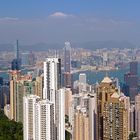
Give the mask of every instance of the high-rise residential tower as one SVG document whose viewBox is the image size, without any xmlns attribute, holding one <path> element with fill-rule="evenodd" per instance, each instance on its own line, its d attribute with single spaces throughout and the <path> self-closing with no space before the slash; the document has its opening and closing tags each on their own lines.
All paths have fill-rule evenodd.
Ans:
<svg viewBox="0 0 140 140">
<path fill-rule="evenodd" d="M 56 116 L 56 121 L 57 135 L 57 140 L 65 140 L 65 88 L 60 89 L 58 90 L 56 100 L 57 98 L 56 105 L 56 113 L 57 111 Z"/>
<path fill-rule="evenodd" d="M 54 121 L 54 104 L 47 100 L 41 100 L 40 97 L 39 97 L 35 95 L 28 95 L 23 98 L 23 120 L 24 136 L 24 140 L 55 140 Z"/>
<path fill-rule="evenodd" d="M 55 140 L 54 121 L 53 122 L 54 118 L 54 107 L 53 103 L 49 102 L 51 101 L 45 100 L 42 100 L 38 101 L 35 105 L 35 140 Z"/>
<path fill-rule="evenodd" d="M 44 63 L 44 85 L 43 98 L 46 99 L 47 99 L 53 102 L 54 104 L 55 102 L 56 91 L 61 87 L 61 60 L 57 58 L 46 58 L 46 61 Z"/>
<path fill-rule="evenodd" d="M 81 106 L 77 106 L 76 113 L 75 111 L 74 118 L 74 135 L 73 133 L 74 140 L 89 140 L 89 117 L 87 113 L 87 110 L 84 108 L 79 107 Z"/>
<path fill-rule="evenodd" d="M 53 109 L 54 113 L 53 112 L 54 116 L 54 122 L 53 120 L 55 127 L 54 125 L 55 129 L 54 127 L 55 133 L 55 140 L 57 137 L 57 130 L 59 126 L 58 127 L 58 123 L 61 123 L 58 120 L 59 113 L 57 109 L 58 109 L 56 105 L 56 101 L 60 100 L 59 99 L 59 96 L 57 96 L 57 92 L 61 87 L 61 60 L 57 58 L 46 58 L 46 61 L 44 63 L 44 84 L 43 95 L 43 99 L 49 100 L 53 105 L 54 107 L 54 111 Z"/>
<path fill-rule="evenodd" d="M 129 108 L 126 107 L 127 101 L 124 99 L 127 98 L 123 95 L 124 96 L 120 96 L 120 95 L 117 88 L 116 87 L 113 83 L 113 82 L 109 77 L 105 77 L 100 84 L 101 85 L 98 85 L 96 89 L 97 97 L 97 135 L 96 139 L 99 140 L 106 140 L 110 139 L 114 140 L 117 139 L 128 140 L 129 132 L 129 119 L 128 115 L 129 111 Z"/>
<path fill-rule="evenodd" d="M 30 139 L 35 140 L 35 115 L 36 117 L 35 109 L 35 105 L 37 101 L 37 100 L 41 99 L 37 96 L 33 95 L 29 95 L 24 97 L 23 98 L 23 127 L 24 133 L 23 131 L 24 135 L 24 140 L 28 140 Z"/>
</svg>

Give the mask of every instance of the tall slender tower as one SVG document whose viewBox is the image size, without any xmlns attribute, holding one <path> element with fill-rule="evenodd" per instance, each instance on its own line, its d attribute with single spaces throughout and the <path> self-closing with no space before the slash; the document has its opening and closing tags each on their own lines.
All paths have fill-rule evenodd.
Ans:
<svg viewBox="0 0 140 140">
<path fill-rule="evenodd" d="M 65 42 L 64 53 L 64 86 L 68 88 L 71 88 L 72 86 L 72 81 L 71 66 L 71 47 L 70 42 Z"/>
<path fill-rule="evenodd" d="M 86 83 L 87 85 L 86 80 L 86 74 L 84 73 L 80 73 L 79 76 L 79 93 L 84 92 L 86 92 L 87 89 L 85 88 L 87 88 L 86 85 L 87 87 Z"/>
<path fill-rule="evenodd" d="M 15 57 L 18 61 L 19 59 L 19 47 L 18 40 L 16 41 L 15 52 Z"/>
<path fill-rule="evenodd" d="M 65 88 L 62 88 L 58 90 L 57 95 L 56 107 L 57 115 L 56 120 L 57 134 L 57 140 L 65 140 Z"/>
<path fill-rule="evenodd" d="M 65 42 L 64 55 L 64 70 L 65 72 L 69 72 L 70 74 L 71 68 L 71 49 L 70 42 Z"/>
<path fill-rule="evenodd" d="M 24 117 L 23 121 L 24 135 L 24 140 L 33 139 L 35 139 L 35 115 L 36 117 L 35 109 L 35 105 L 37 102 L 38 99 L 39 101 L 39 97 L 34 95 L 30 95 L 23 97 L 23 119 Z"/>
<path fill-rule="evenodd" d="M 61 86 L 61 60 L 57 58 L 47 58 L 45 62 L 44 63 L 44 84 L 43 95 L 43 99 L 49 100 L 49 101 L 53 103 L 54 107 L 54 120 L 55 130 L 57 129 L 57 120 L 56 122 L 58 114 L 59 113 L 56 108 L 56 101 L 58 100 L 57 97 L 57 91 Z M 55 139 L 57 136 L 57 132 L 55 131 Z"/>
<path fill-rule="evenodd" d="M 55 98 L 56 92 L 61 86 L 61 60 L 57 58 L 46 58 L 46 61 L 44 63 L 44 85 L 43 98 L 46 99 L 51 100 L 49 101 L 55 102 Z"/>
<path fill-rule="evenodd" d="M 11 65 L 11 69 L 14 70 L 20 70 L 21 66 L 21 60 L 19 56 L 19 49 L 18 40 L 16 41 L 15 52 L 15 58 L 12 60 Z"/>
</svg>

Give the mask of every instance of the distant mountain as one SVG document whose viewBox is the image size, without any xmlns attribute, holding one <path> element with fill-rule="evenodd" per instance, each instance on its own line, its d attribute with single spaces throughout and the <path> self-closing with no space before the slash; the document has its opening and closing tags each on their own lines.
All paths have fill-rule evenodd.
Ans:
<svg viewBox="0 0 140 140">
<path fill-rule="evenodd" d="M 71 46 L 74 48 L 82 48 L 94 50 L 94 49 L 105 48 L 134 48 L 137 46 L 129 42 L 125 41 L 120 41 L 122 42 L 116 41 L 94 41 L 92 42 L 76 43 L 71 43 Z M 63 44 L 59 43 L 36 43 L 38 44 L 30 45 L 21 45 L 19 44 L 20 51 L 21 50 L 26 51 L 24 50 L 32 51 L 30 50 L 35 51 L 47 51 L 49 49 L 60 49 L 64 47 L 64 42 Z M 0 44 L 0 51 L 14 51 L 14 45 L 10 44 Z"/>
<path fill-rule="evenodd" d="M 106 48 L 134 48 L 137 46 L 129 42 L 123 41 L 122 42 L 116 41 L 95 41 L 93 42 L 89 42 L 81 43 L 77 43 L 76 42 L 75 47 L 78 47 L 88 49 L 95 50 L 93 49 Z"/>
</svg>

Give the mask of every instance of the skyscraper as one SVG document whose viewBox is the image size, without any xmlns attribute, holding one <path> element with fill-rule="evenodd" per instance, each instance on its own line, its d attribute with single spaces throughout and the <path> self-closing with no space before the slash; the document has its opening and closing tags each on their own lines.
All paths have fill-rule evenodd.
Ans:
<svg viewBox="0 0 140 140">
<path fill-rule="evenodd" d="M 64 85 L 64 87 L 68 88 L 72 88 L 72 81 L 71 66 L 71 49 L 70 42 L 65 42 L 64 53 L 64 68 L 63 79 L 64 83 L 63 81 Z"/>
<path fill-rule="evenodd" d="M 102 81 L 100 85 L 98 85 L 96 89 L 97 95 L 97 138 L 95 138 L 99 140 L 106 139 L 112 139 L 112 140 L 116 139 L 120 139 L 127 140 L 129 135 L 129 126 L 128 120 L 129 120 L 128 116 L 129 110 L 126 106 L 126 102 L 124 97 L 120 96 L 120 95 L 117 88 L 115 86 L 112 81 L 109 77 L 105 77 Z"/>
<path fill-rule="evenodd" d="M 57 98 L 56 105 L 56 112 L 57 110 L 56 116 L 56 120 L 57 134 L 57 140 L 65 140 L 65 88 L 61 89 L 58 90 L 56 100 Z"/>
<path fill-rule="evenodd" d="M 55 140 L 54 121 L 53 122 L 54 118 L 54 107 L 53 103 L 49 102 L 51 101 L 45 100 L 42 100 L 38 101 L 35 105 L 35 117 L 34 115 L 35 119 L 35 140 Z"/>
<path fill-rule="evenodd" d="M 134 61 L 130 62 L 130 73 L 134 75 L 137 75 L 138 73 L 138 62 L 137 61 Z"/>
<path fill-rule="evenodd" d="M 15 49 L 15 57 L 18 61 L 20 59 L 19 56 L 19 43 L 17 39 Z"/>
<path fill-rule="evenodd" d="M 20 70 L 21 68 L 21 60 L 19 54 L 19 47 L 18 40 L 17 40 L 15 48 L 15 58 L 12 60 L 11 65 L 11 70 Z"/>
<path fill-rule="evenodd" d="M 54 106 L 54 111 L 53 109 L 54 113 L 53 112 L 54 116 L 54 121 L 53 121 L 55 126 L 54 127 L 55 132 L 54 136 L 55 134 L 55 140 L 57 137 L 57 131 L 59 126 L 58 126 L 59 124 L 57 123 L 60 123 L 58 117 L 59 119 L 59 114 L 58 110 L 57 110 L 59 106 L 56 106 L 57 101 L 59 100 L 59 96 L 57 96 L 57 89 L 58 91 L 61 87 L 61 60 L 57 58 L 46 58 L 46 61 L 44 63 L 44 84 L 43 95 L 43 99 L 49 100 Z"/>
<path fill-rule="evenodd" d="M 96 99 L 96 94 L 92 95 L 93 94 L 89 95 L 89 140 L 95 140 L 96 138 L 96 118 L 97 114 Z"/>
<path fill-rule="evenodd" d="M 24 140 L 28 140 L 30 139 L 35 140 L 35 127 L 36 129 L 35 124 L 35 115 L 36 117 L 35 109 L 35 105 L 37 101 L 37 100 L 41 99 L 37 96 L 33 95 L 29 95 L 24 97 L 23 98 L 23 126 Z"/>
<path fill-rule="evenodd" d="M 64 53 L 64 72 L 69 72 L 70 74 L 71 68 L 71 49 L 70 42 L 65 42 Z"/>
<path fill-rule="evenodd" d="M 23 52 L 25 53 L 21 53 L 21 62 L 22 66 L 28 66 L 29 64 L 29 52 Z"/>
<path fill-rule="evenodd" d="M 87 85 L 86 80 L 86 74 L 84 73 L 80 73 L 79 76 L 79 93 L 87 91 L 86 90 L 86 83 Z"/>
<path fill-rule="evenodd" d="M 128 73 L 124 75 L 124 79 L 126 86 L 127 88 L 128 86 L 128 94 L 130 97 L 131 102 L 134 102 L 135 101 L 135 97 L 138 93 L 138 82 L 137 67 L 137 62 L 135 61 L 131 62 L 130 63 L 130 73 Z"/>
<path fill-rule="evenodd" d="M 67 72 L 66 71 L 63 75 L 64 83 L 64 87 L 68 88 L 72 88 L 72 78 L 73 78 L 71 73 Z"/>
<path fill-rule="evenodd" d="M 55 100 L 56 92 L 61 86 L 61 60 L 57 58 L 46 58 L 46 61 L 44 63 L 44 85 L 43 98 L 46 99 L 50 100 L 51 101 L 55 104 Z"/>
<path fill-rule="evenodd" d="M 74 115 L 74 140 L 89 140 L 89 118 L 85 108 L 81 108 L 78 106 L 76 110 L 76 113 Z"/>
<path fill-rule="evenodd" d="M 28 95 L 23 98 L 23 113 L 24 117 L 23 121 L 24 133 L 24 140 L 47 140 L 45 139 L 51 140 L 55 140 L 54 121 L 54 108 L 53 103 L 47 100 L 40 100 L 40 97 L 39 97 L 35 95 Z"/>
</svg>

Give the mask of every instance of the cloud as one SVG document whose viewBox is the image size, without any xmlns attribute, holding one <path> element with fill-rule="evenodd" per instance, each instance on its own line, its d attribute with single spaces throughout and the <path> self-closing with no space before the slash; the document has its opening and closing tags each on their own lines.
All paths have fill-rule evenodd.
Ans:
<svg viewBox="0 0 140 140">
<path fill-rule="evenodd" d="M 0 17 L 0 21 L 18 21 L 19 19 L 20 18 L 12 17 L 2 17 L 1 19 Z"/>
<path fill-rule="evenodd" d="M 73 15 L 68 14 L 61 12 L 56 12 L 52 14 L 48 17 L 57 18 L 61 18 L 74 17 Z"/>
</svg>

